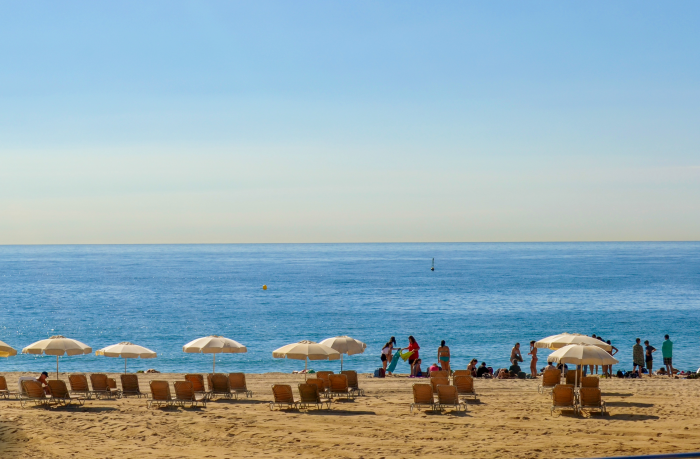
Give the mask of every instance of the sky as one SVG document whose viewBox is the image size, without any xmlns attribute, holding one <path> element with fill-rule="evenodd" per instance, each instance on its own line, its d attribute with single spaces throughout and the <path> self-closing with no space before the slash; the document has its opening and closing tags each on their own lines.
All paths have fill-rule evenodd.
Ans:
<svg viewBox="0 0 700 459">
<path fill-rule="evenodd" d="M 0 244 L 552 241 L 700 240 L 700 2 L 547 2 L 424 2 L 408 1 L 168 2 L 0 2 Z"/>
</svg>

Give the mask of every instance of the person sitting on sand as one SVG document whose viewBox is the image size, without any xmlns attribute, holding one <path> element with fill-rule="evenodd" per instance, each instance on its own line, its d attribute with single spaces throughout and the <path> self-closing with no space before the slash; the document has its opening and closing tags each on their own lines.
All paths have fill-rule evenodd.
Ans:
<svg viewBox="0 0 700 459">
<path fill-rule="evenodd" d="M 478 369 L 477 370 L 477 374 L 476 372 L 477 377 L 489 377 L 490 374 L 487 367 L 485 362 L 482 362 Z"/>
<path fill-rule="evenodd" d="M 478 360 L 476 359 L 472 359 L 469 364 L 467 368 L 467 369 L 472 377 L 477 377 L 477 366 Z"/>
<path fill-rule="evenodd" d="M 421 364 L 422 360 L 418 358 L 414 364 L 415 370 L 415 377 L 423 377 L 423 374 L 421 368 Z"/>
<path fill-rule="evenodd" d="M 658 375 L 660 375 L 665 376 L 667 373 L 665 368 L 663 367 L 662 367 L 655 373 Z"/>
<path fill-rule="evenodd" d="M 434 363 L 429 367 L 428 372 L 429 374 L 435 372 L 440 371 L 440 367 L 436 364 L 438 363 Z"/>
<path fill-rule="evenodd" d="M 42 386 L 47 396 L 51 394 L 50 389 L 48 385 L 47 379 L 48 379 L 49 374 L 45 371 L 41 373 L 40 377 L 37 378 L 37 380 Z"/>
<path fill-rule="evenodd" d="M 521 368 L 518 364 L 518 360 L 517 359 L 513 359 L 512 364 L 508 371 L 509 372 L 511 377 L 518 377 L 519 373 L 521 372 Z"/>
</svg>

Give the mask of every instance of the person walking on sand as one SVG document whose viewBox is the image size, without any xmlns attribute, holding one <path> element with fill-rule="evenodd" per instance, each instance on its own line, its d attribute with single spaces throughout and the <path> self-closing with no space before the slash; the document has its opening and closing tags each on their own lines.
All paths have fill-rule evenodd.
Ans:
<svg viewBox="0 0 700 459">
<path fill-rule="evenodd" d="M 448 374 L 451 374 L 450 367 L 450 350 L 448 346 L 446 346 L 446 343 L 443 339 L 440 346 L 437 351 L 437 357 L 443 370 L 448 371 Z"/>
<path fill-rule="evenodd" d="M 408 362 L 411 368 L 411 376 L 415 376 L 414 365 L 416 361 L 419 357 L 419 351 L 420 347 L 413 336 L 408 336 L 409 346 L 406 348 L 402 348 L 401 350 L 405 349 L 413 352 L 408 359 Z"/>
<path fill-rule="evenodd" d="M 663 362 L 666 368 L 667 374 L 668 372 L 669 377 L 673 378 L 672 353 L 672 349 L 673 343 L 670 339 L 669 334 L 665 335 L 665 340 L 662 345 L 662 352 Z"/>
<path fill-rule="evenodd" d="M 636 343 L 633 347 L 633 372 L 636 370 L 638 373 L 638 377 L 641 378 L 642 376 L 642 370 L 644 366 L 644 348 L 640 345 L 641 339 L 636 337 Z"/>
<path fill-rule="evenodd" d="M 523 359 L 521 355 L 520 348 L 520 343 L 516 343 L 514 347 L 512 348 L 511 355 L 509 360 L 512 362 L 516 358 L 519 362 L 523 362 Z"/>
<path fill-rule="evenodd" d="M 647 340 L 644 342 L 645 346 L 645 359 L 646 367 L 649 372 L 649 376 L 653 376 L 653 352 L 656 352 L 656 348 L 650 345 L 649 341 Z"/>
<path fill-rule="evenodd" d="M 530 344 L 530 350 L 528 354 L 532 356 L 531 364 L 530 367 L 532 379 L 533 378 L 537 377 L 537 360 L 538 362 L 537 353 L 537 349 L 535 346 L 535 341 L 531 341 Z"/>
</svg>

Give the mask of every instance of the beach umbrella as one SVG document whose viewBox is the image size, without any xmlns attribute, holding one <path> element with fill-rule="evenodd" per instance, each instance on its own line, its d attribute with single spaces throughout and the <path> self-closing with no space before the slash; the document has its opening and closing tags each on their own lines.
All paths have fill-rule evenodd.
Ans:
<svg viewBox="0 0 700 459">
<path fill-rule="evenodd" d="M 612 351 L 612 346 L 601 340 L 585 335 L 581 334 L 561 333 L 563 334 L 554 335 L 540 340 L 535 343 L 535 348 L 559 349 L 572 344 L 584 344 L 596 346 L 608 352 Z"/>
<path fill-rule="evenodd" d="M 15 356 L 18 352 L 13 348 L 5 343 L 1 341 L 0 342 L 0 357 L 4 357 Z"/>
<path fill-rule="evenodd" d="M 208 353 L 213 354 L 213 373 L 215 373 L 216 354 L 221 353 L 246 353 L 247 349 L 245 346 L 231 339 L 216 335 L 210 335 L 210 336 L 199 338 L 192 341 L 183 346 L 183 352 L 188 353 Z"/>
<path fill-rule="evenodd" d="M 554 363 L 582 365 L 613 365 L 620 362 L 612 356 L 605 350 L 595 345 L 579 344 L 572 344 L 557 350 L 548 356 L 547 361 Z M 576 371 L 575 388 L 577 384 L 578 371 Z"/>
<path fill-rule="evenodd" d="M 341 372 L 343 367 L 343 354 L 352 355 L 364 353 L 366 347 L 365 343 L 348 336 L 337 336 L 339 337 L 329 338 L 322 341 L 319 343 L 329 347 L 339 352 L 340 353 L 341 367 Z"/>
<path fill-rule="evenodd" d="M 157 353 L 144 347 L 128 342 L 123 342 L 106 347 L 95 352 L 95 355 L 100 355 L 110 357 L 124 358 L 125 367 L 124 372 L 126 375 L 127 363 L 127 359 L 132 358 L 140 358 L 145 359 L 157 357 Z"/>
<path fill-rule="evenodd" d="M 59 335 L 56 335 L 49 338 L 34 343 L 26 347 L 22 351 L 23 354 L 42 354 L 56 356 L 57 372 L 57 380 L 59 373 L 59 357 L 65 355 L 71 356 L 78 355 L 89 354 L 92 352 L 92 348 L 79 341 Z"/>
<path fill-rule="evenodd" d="M 273 358 L 285 358 L 305 361 L 305 380 L 308 360 L 339 360 L 341 354 L 336 350 L 323 344 L 304 340 L 299 342 L 286 345 L 272 352 Z"/>
</svg>

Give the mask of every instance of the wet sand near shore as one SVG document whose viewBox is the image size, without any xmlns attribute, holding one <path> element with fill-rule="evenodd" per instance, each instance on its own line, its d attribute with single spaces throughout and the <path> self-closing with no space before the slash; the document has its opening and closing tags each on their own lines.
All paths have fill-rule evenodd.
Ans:
<svg viewBox="0 0 700 459">
<path fill-rule="evenodd" d="M 565 413 L 550 415 L 550 397 L 537 394 L 537 380 L 476 380 L 477 402 L 469 401 L 467 413 L 408 411 L 412 398 L 411 386 L 416 380 L 405 377 L 378 379 L 360 375 L 359 380 L 367 395 L 351 401 L 334 401 L 331 410 L 270 411 L 271 383 L 291 384 L 297 396 L 296 385 L 304 380 L 303 375 L 269 373 L 247 375 L 249 389 L 254 391 L 253 398 L 241 400 L 215 400 L 203 408 L 146 409 L 146 399 L 90 400 L 82 407 L 45 409 L 38 407 L 21 408 L 19 402 L 13 399 L 0 401 L 0 458 L 139 457 L 162 458 L 236 458 L 242 457 L 301 458 L 336 457 L 342 458 L 437 457 L 587 457 L 700 451 L 699 380 L 671 380 L 660 377 L 637 380 L 601 379 L 601 388 L 609 410 L 609 415 Z M 141 391 L 148 392 L 148 382 L 153 379 L 182 380 L 182 374 L 140 374 Z M 6 377 L 11 390 L 16 390 L 16 380 L 25 373 L 0 373 Z"/>
</svg>

